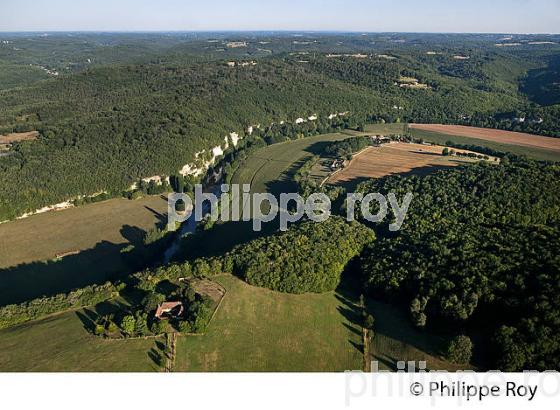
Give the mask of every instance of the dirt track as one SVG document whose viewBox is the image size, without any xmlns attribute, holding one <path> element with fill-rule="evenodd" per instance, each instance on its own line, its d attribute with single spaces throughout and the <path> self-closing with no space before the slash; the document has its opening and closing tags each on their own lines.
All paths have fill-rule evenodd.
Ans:
<svg viewBox="0 0 560 410">
<path fill-rule="evenodd" d="M 0 144 L 10 144 L 14 142 L 24 141 L 29 140 L 34 140 L 38 137 L 39 133 L 36 131 L 33 131 L 29 132 L 19 133 L 15 133 L 4 135 L 0 135 Z"/>
<path fill-rule="evenodd" d="M 560 138 L 545 137 L 532 134 L 492 129 L 453 125 L 431 124 L 410 124 L 410 128 L 415 129 L 440 133 L 443 134 L 481 139 L 506 144 L 539 148 L 557 152 L 560 152 Z"/>
</svg>

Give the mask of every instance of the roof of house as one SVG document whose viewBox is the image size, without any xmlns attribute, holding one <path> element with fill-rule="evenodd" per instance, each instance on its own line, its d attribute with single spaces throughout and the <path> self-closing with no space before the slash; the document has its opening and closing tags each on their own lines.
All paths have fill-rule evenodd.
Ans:
<svg viewBox="0 0 560 410">
<path fill-rule="evenodd" d="M 157 308 L 155 316 L 159 319 L 164 313 L 168 313 L 175 309 L 175 308 L 180 307 L 179 312 L 176 314 L 179 315 L 183 312 L 183 306 L 182 302 L 178 301 L 174 301 L 176 302 L 165 302 L 159 305 Z"/>
</svg>

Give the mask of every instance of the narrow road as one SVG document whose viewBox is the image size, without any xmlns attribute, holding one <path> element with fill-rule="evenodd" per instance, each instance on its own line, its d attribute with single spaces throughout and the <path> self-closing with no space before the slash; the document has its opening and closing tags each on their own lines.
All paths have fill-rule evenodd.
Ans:
<svg viewBox="0 0 560 410">
<path fill-rule="evenodd" d="M 172 372 L 174 368 L 175 364 L 176 354 L 176 344 L 177 336 L 175 332 L 166 334 L 166 361 L 165 372 Z"/>
</svg>

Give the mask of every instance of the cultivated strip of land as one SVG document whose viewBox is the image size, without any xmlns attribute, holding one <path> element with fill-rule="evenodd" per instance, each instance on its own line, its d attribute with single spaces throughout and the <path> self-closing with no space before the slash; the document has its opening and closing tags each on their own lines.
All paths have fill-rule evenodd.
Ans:
<svg viewBox="0 0 560 410">
<path fill-rule="evenodd" d="M 501 143 L 543 149 L 560 153 L 560 138 L 555 138 L 523 133 L 493 129 L 454 125 L 430 124 L 409 124 L 410 128 L 414 129 L 458 136 L 469 137 L 481 139 Z"/>
<path fill-rule="evenodd" d="M 355 156 L 346 168 L 332 175 L 327 182 L 333 184 L 354 184 L 366 178 L 380 178 L 388 175 L 416 173 L 423 174 L 447 167 L 451 167 L 476 161 L 468 157 L 448 156 L 441 155 L 445 147 L 419 144 L 399 143 L 384 144 L 380 147 L 370 147 Z M 474 153 L 471 151 L 458 149 L 457 152 L 466 153 Z M 491 162 L 495 158 L 488 157 Z M 473 154 L 482 155 L 477 153 Z"/>
</svg>

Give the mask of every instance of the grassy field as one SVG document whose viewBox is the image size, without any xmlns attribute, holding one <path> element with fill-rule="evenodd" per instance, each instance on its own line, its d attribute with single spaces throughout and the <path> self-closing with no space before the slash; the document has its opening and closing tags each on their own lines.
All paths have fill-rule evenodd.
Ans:
<svg viewBox="0 0 560 410">
<path fill-rule="evenodd" d="M 358 324 L 357 293 L 346 287 L 324 294 L 289 295 L 251 286 L 232 276 L 225 275 L 213 278 L 228 290 L 205 336 L 182 336 L 178 338 L 174 371 L 340 371 L 361 369 L 363 361 L 361 330 Z M 154 359 L 162 350 L 164 339 L 104 340 L 87 333 L 87 317 L 92 309 L 68 312 L 0 331 L 0 371 L 162 371 Z M 373 345 L 373 359 L 379 361 L 381 369 L 394 369 L 398 360 L 427 360 L 429 369 L 457 369 L 437 356 L 445 341 L 414 329 L 406 317 L 392 306 L 368 300 L 368 309 L 376 318 L 376 334 Z"/>
<path fill-rule="evenodd" d="M 251 192 L 270 192 L 276 194 L 283 192 L 293 192 L 295 188 L 292 181 L 293 174 L 305 160 L 315 154 L 320 154 L 327 143 L 334 141 L 343 140 L 357 134 L 351 131 L 347 131 L 343 133 L 325 134 L 268 146 L 257 151 L 249 157 L 233 176 L 232 183 L 241 184 L 251 184 Z"/>
<path fill-rule="evenodd" d="M 127 371 L 157 371 L 158 368 L 150 356 L 158 347 L 155 339 L 120 341 L 109 341 L 94 336 L 87 332 L 82 321 L 76 312 L 68 312 L 35 322 L 0 331 L 0 371 Z"/>
<path fill-rule="evenodd" d="M 284 294 L 250 286 L 231 276 L 222 276 L 217 279 L 228 291 L 206 335 L 201 337 L 182 337 L 178 339 L 176 371 L 337 371 L 361 369 L 362 363 L 360 328 L 356 325 L 355 306 L 344 292 L 336 293 L 297 295 Z"/>
<path fill-rule="evenodd" d="M 367 305 L 369 310 L 375 318 L 375 334 L 372 345 L 371 360 L 378 361 L 380 370 L 397 370 L 396 361 L 426 361 L 427 369 L 432 370 L 444 370 L 455 371 L 461 369 L 472 368 L 468 366 L 462 366 L 453 364 L 445 360 L 440 356 L 447 343 L 445 338 L 432 335 L 414 328 L 406 314 L 393 306 L 379 301 L 368 300 Z"/>
<path fill-rule="evenodd" d="M 350 369 L 360 369 L 362 362 L 360 330 L 355 324 L 354 304 L 339 292 L 320 295 L 289 295 L 250 286 L 231 276 L 221 276 L 216 280 L 227 289 L 227 293 L 205 336 L 183 336 L 178 338 L 175 371 L 340 371 Z M 92 336 L 87 332 L 81 319 L 82 312 L 69 312 L 36 322 L 0 331 L 0 371 L 159 371 L 151 357 L 161 341 L 150 339 L 118 341 L 108 341 Z"/>
<path fill-rule="evenodd" d="M 130 243 L 139 243 L 142 239 L 144 232 L 165 221 L 167 202 L 159 196 L 144 198 L 134 201 L 123 199 L 116 199 L 55 212 L 49 212 L 6 223 L 0 225 L 0 303 L 5 304 L 66 290 L 105 280 L 109 276 L 125 269 L 119 251 Z M 55 260 L 56 254 L 79 251 L 79 253 Z"/>
<path fill-rule="evenodd" d="M 327 134 L 310 137 L 303 139 L 276 144 L 261 148 L 247 158 L 234 174 L 232 178 L 232 184 L 251 184 L 251 193 L 257 193 L 269 192 L 277 195 L 283 192 L 295 192 L 297 188 L 293 180 L 293 175 L 302 163 L 313 155 L 321 153 L 327 143 L 349 138 L 357 133 L 349 130 L 342 133 Z M 230 250 L 233 246 L 251 240 L 262 234 L 276 230 L 278 225 L 274 222 L 263 224 L 263 231 L 259 233 L 252 230 L 252 222 L 229 222 L 214 226 L 212 230 L 201 233 L 195 238 L 190 238 L 183 247 L 183 253 L 191 258 L 201 256 L 218 255 Z M 263 208 L 263 213 L 267 210 Z"/>
<path fill-rule="evenodd" d="M 365 134 L 368 135 L 375 134 L 384 135 L 397 134 L 401 134 L 405 132 L 406 124 L 398 123 L 388 123 L 384 124 L 369 124 L 365 126 Z"/>
</svg>

